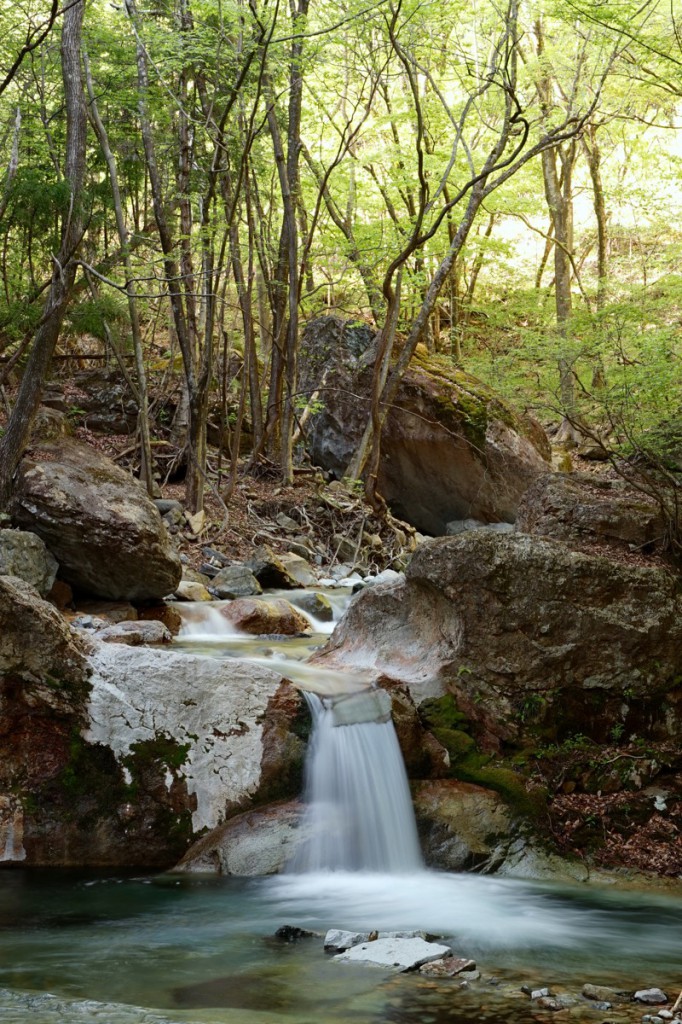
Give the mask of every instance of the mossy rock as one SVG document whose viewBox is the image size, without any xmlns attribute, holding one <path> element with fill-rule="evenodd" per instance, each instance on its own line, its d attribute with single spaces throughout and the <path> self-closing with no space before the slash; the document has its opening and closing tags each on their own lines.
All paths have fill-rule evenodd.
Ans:
<svg viewBox="0 0 682 1024">
<path fill-rule="evenodd" d="M 432 733 L 447 751 L 449 755 L 451 765 L 455 765 L 463 759 L 474 752 L 475 748 L 475 741 L 466 733 L 460 730 L 453 729 L 433 728 Z"/>
<path fill-rule="evenodd" d="M 439 698 L 429 698 L 423 701 L 419 707 L 420 718 L 426 727 L 432 731 L 436 729 L 466 731 L 467 717 L 458 707 L 453 694 L 448 694 Z"/>
<path fill-rule="evenodd" d="M 479 765 L 475 755 L 456 765 L 452 774 L 457 779 L 479 785 L 499 793 L 510 807 L 521 815 L 536 819 L 547 809 L 547 792 L 538 788 L 529 793 L 526 784 L 527 778 L 508 767 L 487 764 Z"/>
<path fill-rule="evenodd" d="M 432 395 L 442 414 L 443 425 L 462 432 L 483 451 L 489 419 L 497 419 L 529 440 L 548 458 L 551 452 L 546 437 L 535 421 L 520 415 L 486 383 L 456 366 L 445 356 L 433 355 L 417 350 L 410 363 L 409 373 L 422 383 Z"/>
</svg>

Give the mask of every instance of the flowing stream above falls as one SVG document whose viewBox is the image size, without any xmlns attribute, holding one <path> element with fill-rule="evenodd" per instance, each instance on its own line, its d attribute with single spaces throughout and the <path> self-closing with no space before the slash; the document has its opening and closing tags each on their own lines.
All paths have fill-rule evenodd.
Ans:
<svg viewBox="0 0 682 1024">
<path fill-rule="evenodd" d="M 314 616 L 299 603 L 311 595 L 311 590 L 269 591 L 261 597 L 265 600 L 285 597 L 310 622 L 310 635 L 298 636 L 255 636 L 236 630 L 222 613 L 228 601 L 217 601 L 209 603 L 178 603 L 176 607 L 182 618 L 183 624 L 175 645 L 177 649 L 218 658 L 240 658 L 264 665 L 312 691 L 321 693 L 334 692 L 338 690 L 353 691 L 364 689 L 369 685 L 369 676 L 358 673 L 341 673 L 307 665 L 307 660 L 329 637 L 347 607 L 352 595 L 346 587 L 323 592 L 331 607 L 333 618 L 327 621 Z"/>
<path fill-rule="evenodd" d="M 232 631 L 216 603 L 206 606 L 179 606 L 185 622 L 178 648 L 219 658 L 246 657 L 262 661 L 308 688 L 335 695 L 333 699 L 309 698 L 315 726 L 308 764 L 308 818 L 302 831 L 308 836 L 286 875 L 249 879 L 173 875 L 126 877 L 89 873 L 14 870 L 0 872 L 0 1020 L 6 1024 L 346 1024 L 351 1019 L 363 1024 L 530 1024 L 536 1012 L 520 988 L 548 986 L 576 996 L 570 1019 L 638 1024 L 644 1011 L 634 1005 L 604 1013 L 579 1000 L 584 982 L 630 989 L 661 985 L 674 997 L 680 986 L 679 952 L 682 947 L 682 896 L 633 893 L 429 871 L 422 866 L 405 773 L 384 697 L 367 689 L 367 678 L 321 672 L 304 661 L 332 630 L 333 623 L 313 623 L 313 636 L 280 640 L 243 636 Z M 366 966 L 337 963 L 323 952 L 321 937 L 329 927 L 359 930 L 423 930 L 442 937 L 458 955 L 476 958 L 482 977 L 462 989 L 458 980 L 433 981 L 418 975 L 399 975 Z M 313 930 L 318 935 L 292 944 L 275 941 L 274 932 L 284 924 Z M 349 594 L 330 594 L 338 618 Z M 355 692 L 338 700 L 340 686 Z"/>
</svg>

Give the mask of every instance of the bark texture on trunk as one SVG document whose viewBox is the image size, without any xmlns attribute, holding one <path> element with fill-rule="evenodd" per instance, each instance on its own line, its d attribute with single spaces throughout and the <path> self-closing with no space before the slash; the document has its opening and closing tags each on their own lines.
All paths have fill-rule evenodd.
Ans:
<svg viewBox="0 0 682 1024">
<path fill-rule="evenodd" d="M 76 258 L 82 235 L 81 205 L 86 163 L 87 114 L 81 79 L 81 41 L 85 0 L 77 0 L 64 11 L 61 42 L 61 59 L 66 117 L 66 153 L 64 174 L 71 192 L 69 209 L 63 220 L 59 253 L 55 256 L 49 293 L 24 372 L 18 395 L 4 435 L 0 441 L 0 507 L 4 507 L 11 494 L 13 476 L 27 442 L 38 407 L 76 275 Z"/>
</svg>

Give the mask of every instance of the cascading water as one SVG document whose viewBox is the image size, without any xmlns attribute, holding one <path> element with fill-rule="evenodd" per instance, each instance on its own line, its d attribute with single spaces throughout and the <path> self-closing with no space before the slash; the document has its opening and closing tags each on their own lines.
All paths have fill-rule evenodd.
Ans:
<svg viewBox="0 0 682 1024">
<path fill-rule="evenodd" d="M 366 871 L 396 873 L 412 872 L 423 867 L 406 773 L 390 713 L 390 698 L 381 690 L 367 690 L 328 701 L 306 692 L 313 720 L 313 730 L 306 768 L 306 797 L 308 805 L 303 826 L 304 840 L 288 868 L 295 872 L 314 872 L 324 870 Z"/>
</svg>

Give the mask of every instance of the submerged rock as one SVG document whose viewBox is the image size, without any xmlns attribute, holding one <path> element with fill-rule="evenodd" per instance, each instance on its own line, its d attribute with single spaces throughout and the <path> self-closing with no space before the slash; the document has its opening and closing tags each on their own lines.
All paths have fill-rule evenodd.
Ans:
<svg viewBox="0 0 682 1024">
<path fill-rule="evenodd" d="M 432 961 L 424 965 L 420 969 L 420 973 L 434 977 L 453 977 L 464 973 L 468 977 L 474 974 L 478 977 L 480 976 L 476 969 L 476 961 L 468 958 L 450 956 L 440 960 Z"/>
<path fill-rule="evenodd" d="M 85 444 L 66 438 L 33 449 L 20 463 L 10 509 L 14 524 L 38 534 L 59 563 L 61 577 L 75 588 L 94 595 L 115 600 L 148 600 L 161 598 L 174 591 L 181 575 L 181 563 L 158 511 L 141 484 L 107 458 Z"/>
<path fill-rule="evenodd" d="M 593 1001 L 615 1003 L 623 1004 L 628 1003 L 632 1000 L 632 992 L 622 990 L 618 990 L 611 987 L 599 985 L 588 984 L 583 985 L 582 994 L 585 998 Z"/>
</svg>

